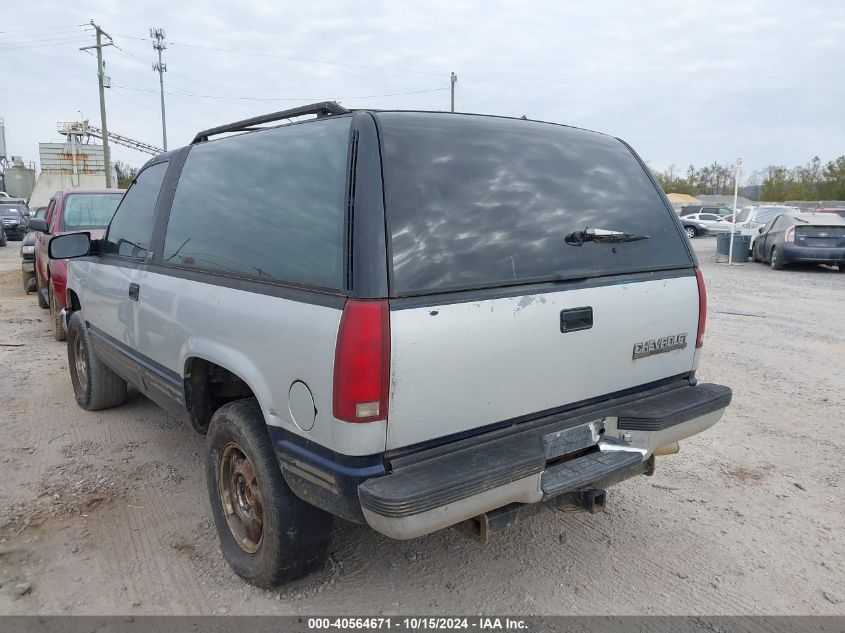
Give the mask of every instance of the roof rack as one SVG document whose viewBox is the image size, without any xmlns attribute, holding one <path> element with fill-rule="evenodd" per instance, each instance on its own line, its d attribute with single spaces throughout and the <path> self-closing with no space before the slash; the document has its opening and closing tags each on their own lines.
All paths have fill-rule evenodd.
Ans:
<svg viewBox="0 0 845 633">
<path fill-rule="evenodd" d="M 300 116 L 315 114 L 319 118 L 334 115 L 346 114 L 351 111 L 332 101 L 328 101 L 306 105 L 256 117 L 212 128 L 199 132 L 193 139 L 192 144 L 208 141 L 209 137 L 225 133 L 251 131 L 261 129 L 254 126 Z"/>
</svg>

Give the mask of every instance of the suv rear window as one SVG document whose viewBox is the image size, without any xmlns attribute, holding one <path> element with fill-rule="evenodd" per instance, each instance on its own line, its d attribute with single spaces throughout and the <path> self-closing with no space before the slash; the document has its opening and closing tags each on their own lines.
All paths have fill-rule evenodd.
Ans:
<svg viewBox="0 0 845 633">
<path fill-rule="evenodd" d="M 351 117 L 339 117 L 264 130 L 208 142 L 192 147 L 180 176 L 170 213 L 163 253 L 165 263 L 237 276 L 291 282 L 338 290 L 344 287 L 343 246 L 348 148 Z"/>
<path fill-rule="evenodd" d="M 378 113 L 377 118 L 382 146 L 385 196 L 393 264 L 393 292 L 402 295 L 457 290 L 692 266 L 692 261 L 674 215 L 641 165 L 623 142 L 608 136 L 558 125 L 493 117 L 424 113 Z M 651 239 L 618 244 L 586 243 L 579 247 L 565 244 L 565 235 L 589 227 L 649 235 Z"/>
</svg>

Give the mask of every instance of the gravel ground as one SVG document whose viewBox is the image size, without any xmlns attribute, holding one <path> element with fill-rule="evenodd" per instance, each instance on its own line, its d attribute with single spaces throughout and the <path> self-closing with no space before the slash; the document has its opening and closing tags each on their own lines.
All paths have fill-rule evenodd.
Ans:
<svg viewBox="0 0 845 633">
<path fill-rule="evenodd" d="M 845 275 L 820 267 L 776 272 L 761 264 L 725 265 L 716 263 L 715 239 L 694 240 L 708 284 L 710 303 L 701 379 L 733 386 L 735 400 L 718 426 L 683 443 L 680 454 L 658 458 L 657 473 L 612 487 L 604 515 L 545 512 L 515 526 L 484 547 L 449 530 L 408 542 L 394 542 L 364 527 L 338 522 L 328 563 L 314 575 L 272 592 L 254 589 L 235 576 L 222 559 L 209 515 L 202 465 L 203 439 L 136 393 L 122 408 L 90 414 L 74 405 L 64 346 L 51 338 L 48 313 L 21 290 L 17 242 L 0 249 L 0 511 L 0 614 L 302 614 L 319 613 L 706 614 L 845 614 L 845 494 L 842 457 L 845 452 Z"/>
</svg>

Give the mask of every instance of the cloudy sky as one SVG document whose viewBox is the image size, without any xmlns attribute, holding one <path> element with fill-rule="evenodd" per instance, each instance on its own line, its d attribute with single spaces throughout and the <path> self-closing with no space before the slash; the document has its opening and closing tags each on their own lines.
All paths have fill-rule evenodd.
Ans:
<svg viewBox="0 0 845 633">
<path fill-rule="evenodd" d="M 314 101 L 335 98 L 348 107 L 448 110 L 450 70 L 458 73 L 457 110 L 539 118 L 598 130 L 624 138 L 655 168 L 730 161 L 742 154 L 748 171 L 771 164 L 796 165 L 818 155 L 824 162 L 845 153 L 845 8 L 842 0 L 793 2 L 771 0 L 532 2 L 433 0 L 425 2 L 320 2 L 285 2 L 280 0 L 166 1 L 31 0 L 6 4 L 0 24 L 0 116 L 5 119 L 7 152 L 37 162 L 37 142 L 59 140 L 55 122 L 77 120 L 81 113 L 99 126 L 95 58 L 77 49 L 93 42 L 92 32 L 79 26 L 94 18 L 119 46 L 103 49 L 114 88 L 106 92 L 109 130 L 161 146 L 158 75 L 152 71 L 151 25 L 167 29 L 165 88 L 169 147 L 187 144 L 198 129 Z M 147 159 L 143 154 L 117 146 L 113 157 L 138 166 Z"/>
</svg>

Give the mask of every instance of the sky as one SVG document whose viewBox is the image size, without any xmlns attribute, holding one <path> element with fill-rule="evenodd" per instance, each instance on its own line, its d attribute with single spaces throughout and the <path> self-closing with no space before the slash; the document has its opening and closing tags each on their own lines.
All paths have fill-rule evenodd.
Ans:
<svg viewBox="0 0 845 633">
<path fill-rule="evenodd" d="M 0 115 L 5 121 L 7 154 L 38 162 L 38 142 L 61 141 L 55 123 L 86 118 L 100 125 L 95 57 L 78 49 L 94 42 L 91 28 L 80 27 L 93 19 L 112 37 L 116 46 L 104 48 L 106 71 L 115 86 L 106 92 L 109 131 L 162 146 L 158 75 L 150 68 L 154 58 L 149 27 L 164 27 L 167 35 L 165 91 L 169 148 L 185 145 L 201 129 L 314 101 L 336 99 L 347 107 L 449 110 L 449 72 L 457 73 L 456 110 L 527 117 L 589 128 L 623 138 L 655 169 L 733 162 L 742 155 L 744 175 L 771 164 L 799 165 L 817 155 L 825 162 L 845 153 L 845 2 L 818 0 L 650 1 L 530 2 L 431 0 L 426 2 L 226 0 L 222 2 L 53 0 L 7 3 L 0 24 Z M 139 167 L 148 157 L 131 149 L 112 146 L 113 158 Z"/>
</svg>

